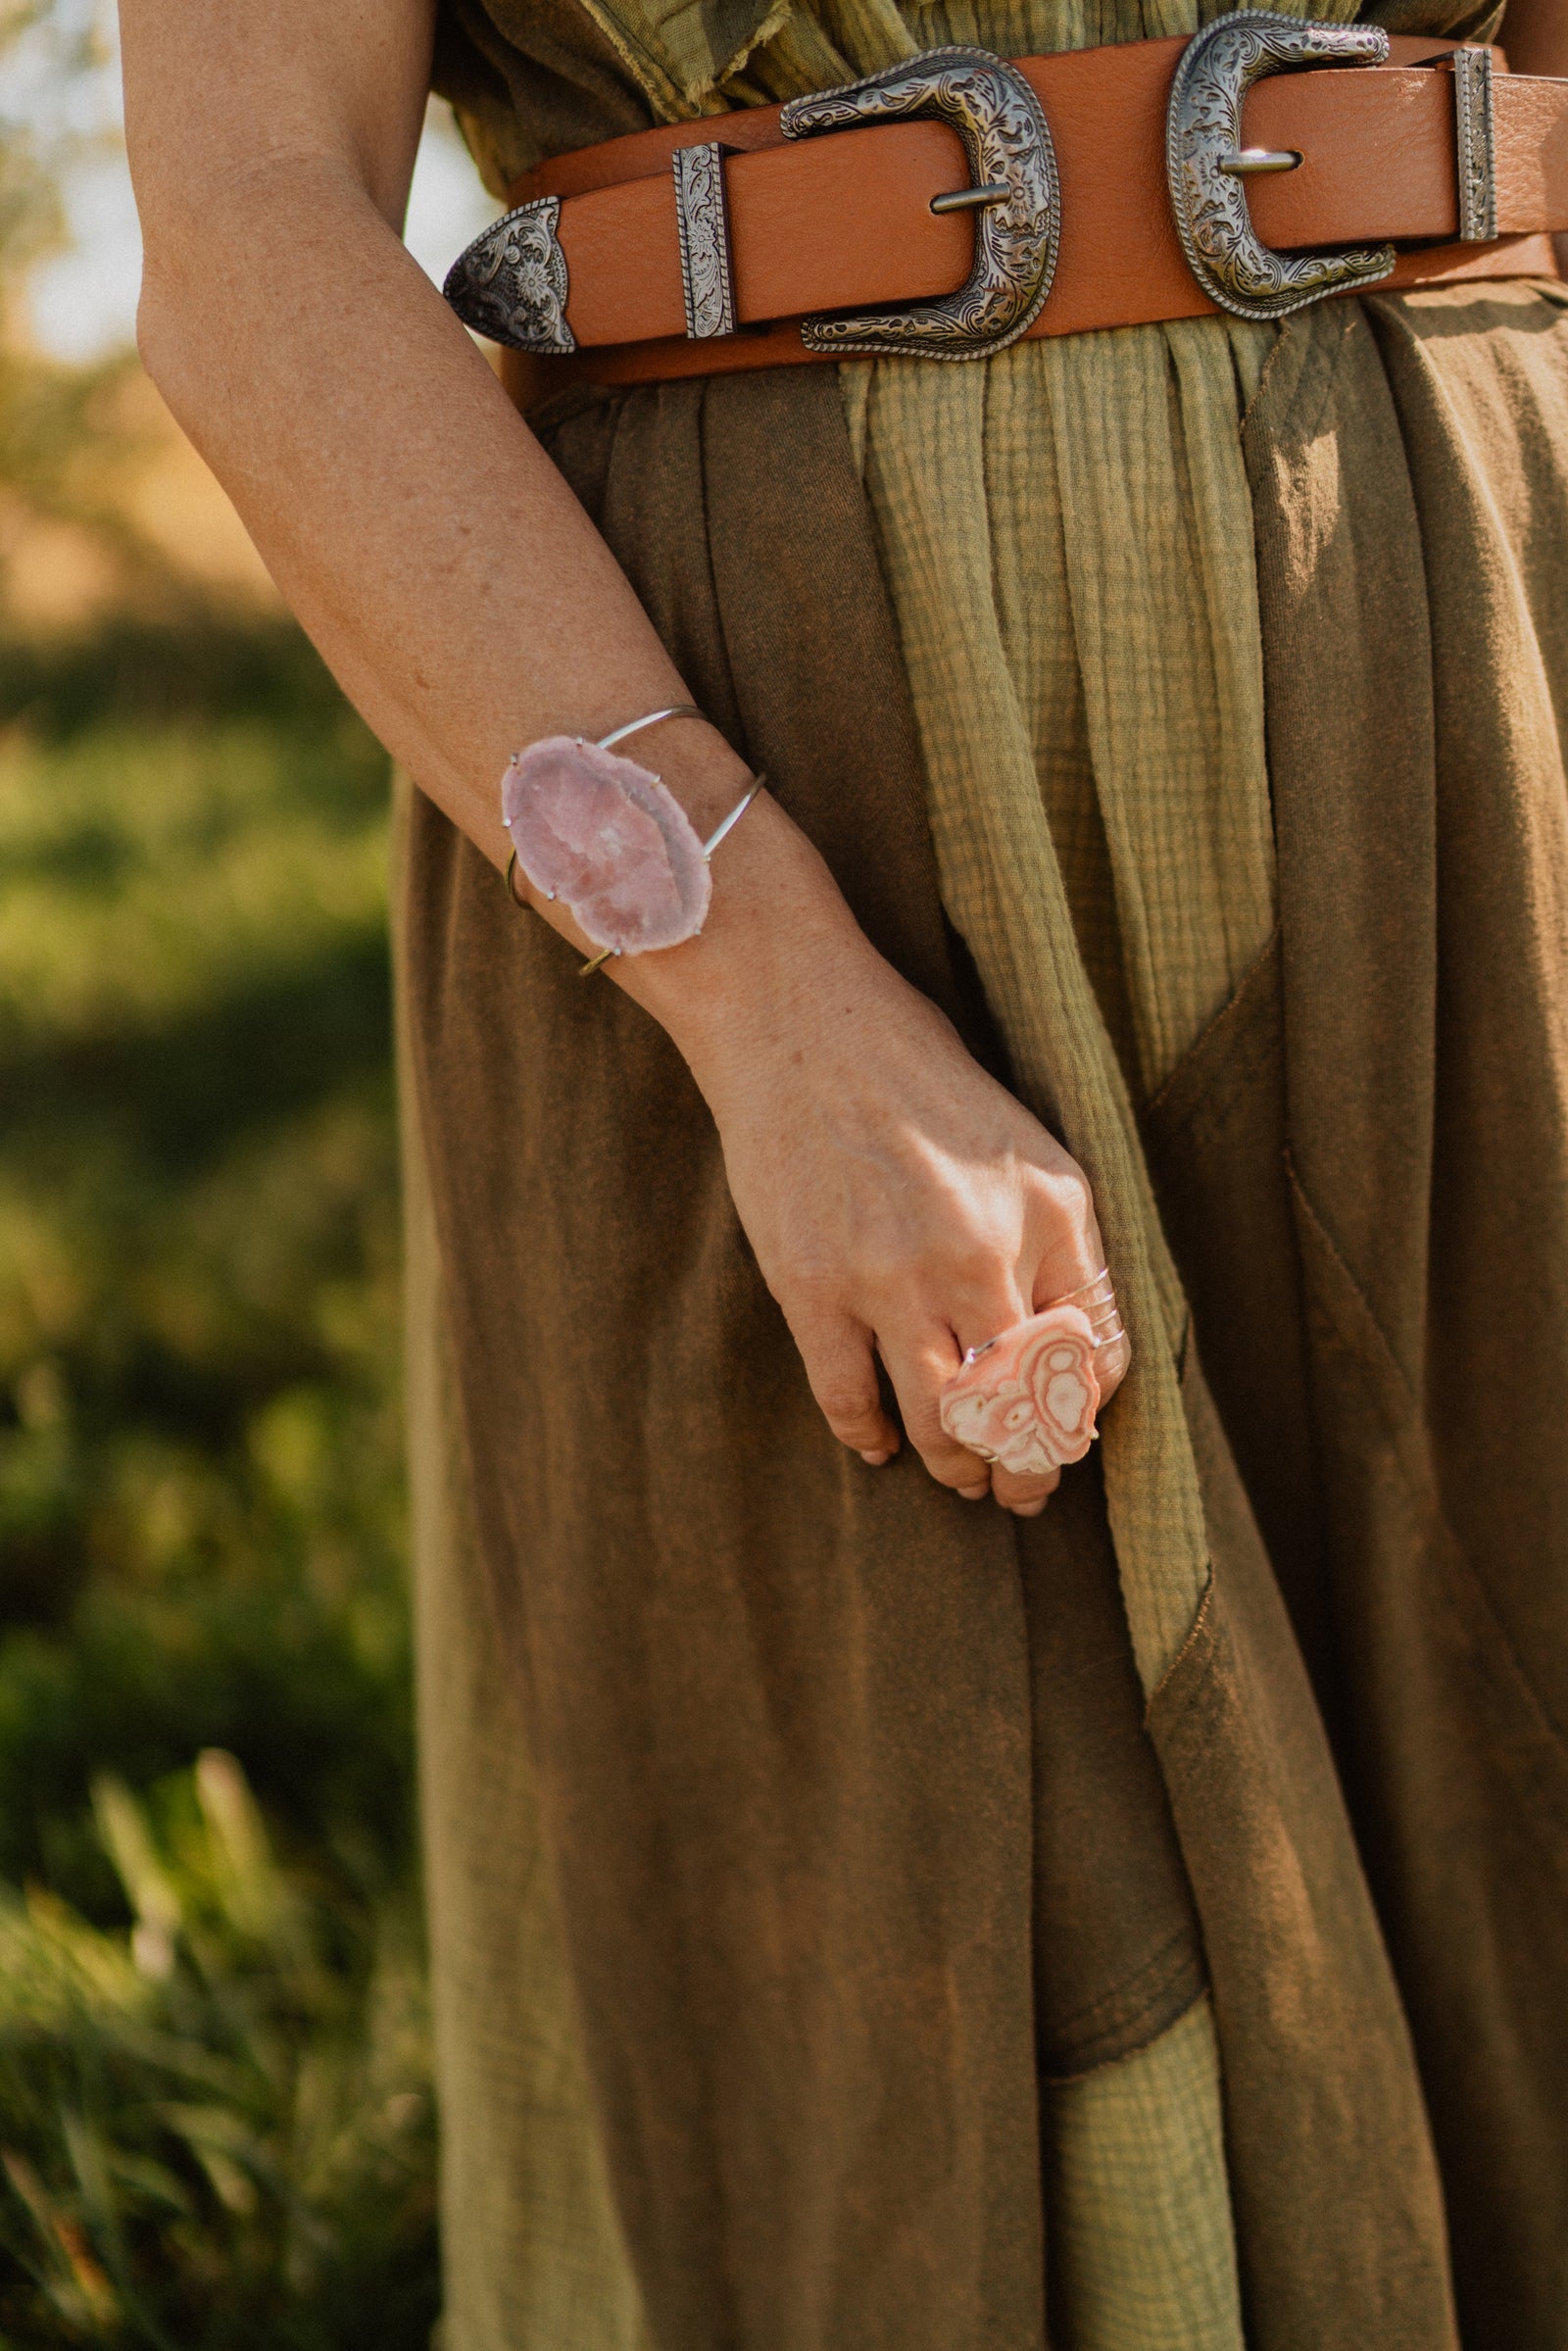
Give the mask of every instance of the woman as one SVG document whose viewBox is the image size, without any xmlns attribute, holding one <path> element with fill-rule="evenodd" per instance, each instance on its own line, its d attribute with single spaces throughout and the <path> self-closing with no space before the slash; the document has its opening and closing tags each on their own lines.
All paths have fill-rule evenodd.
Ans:
<svg viewBox="0 0 1568 2351">
<path fill-rule="evenodd" d="M 411 775 L 401 900 L 423 1757 L 444 2129 L 452 2346 L 1066 2346 L 1557 2344 L 1568 2300 L 1568 2045 L 1556 2018 L 1566 1926 L 1562 1382 L 1568 1342 L 1568 819 L 1558 714 L 1568 703 L 1568 324 L 1543 241 L 1455 247 L 1451 164 L 1426 290 L 1327 300 L 1277 323 L 1223 316 L 1198 295 L 1106 313 L 1102 290 L 1181 260 L 1161 197 L 1086 278 L 1060 53 L 1102 46 L 1161 106 L 1192 13 L 1038 0 L 742 0 L 674 11 L 654 0 L 371 0 L 245 11 L 126 0 L 127 125 L 146 239 L 142 351 L 344 686 Z M 797 367 L 798 329 L 662 360 L 542 362 L 517 410 L 396 239 L 427 87 L 448 91 L 497 192 L 553 157 L 618 187 L 612 140 L 730 111 L 718 143 L 745 146 L 766 108 L 948 43 L 1041 61 L 1061 149 L 1060 271 L 1036 336 L 953 367 L 901 356 Z M 514 753 L 692 706 L 627 743 L 706 840 L 765 769 L 768 783 L 714 853 L 701 935 L 576 976 L 597 945 L 503 827 L 498 780 Z M 1100 1354 L 1103 1447 L 1066 1471 L 988 1460 L 951 1435 L 942 1396 L 975 1351 L 1091 1286 L 1108 1259 L 1133 1346 Z M 1439 36 L 1492 38 L 1466 0 L 1393 0 L 1410 106 L 1460 77 Z M 866 179 L 825 164 L 778 266 L 865 200 Z M 1514 0 L 1513 64 L 1568 73 L 1556 0 Z M 1111 108 L 1089 115 L 1110 185 L 1148 161 Z M 1497 102 L 1520 185 L 1551 179 L 1541 133 Z M 529 301 L 583 317 L 546 243 Z M 645 292 L 618 240 L 613 345 Z M 1373 190 L 1394 167 L 1378 121 L 1353 150 Z"/>
</svg>

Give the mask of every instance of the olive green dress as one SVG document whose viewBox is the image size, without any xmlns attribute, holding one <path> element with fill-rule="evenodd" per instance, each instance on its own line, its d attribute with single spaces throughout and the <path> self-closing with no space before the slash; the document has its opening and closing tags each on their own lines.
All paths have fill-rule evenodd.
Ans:
<svg viewBox="0 0 1568 2351">
<path fill-rule="evenodd" d="M 1136 1351 L 1101 1449 L 1031 1530 L 954 1505 L 909 1462 L 870 1480 L 831 1445 L 734 1220 L 707 1115 L 663 1041 L 610 990 L 576 991 L 558 942 L 511 916 L 476 858 L 416 795 L 408 812 L 402 943 L 422 1741 L 443 2113 L 450 2348 L 1072 2346 L 1559 2344 L 1568 2301 L 1568 2056 L 1549 1995 L 1568 1951 L 1563 1357 L 1568 1351 L 1568 816 L 1558 714 L 1568 690 L 1568 332 L 1555 289 L 1492 287 L 1326 306 L 1275 330 L 1212 318 L 1024 345 L 972 367 L 891 362 L 559 399 L 534 419 L 711 711 L 813 835 L 871 935 L 1065 1140 L 1089 1171 Z M 1190 6 L 457 1 L 443 18 L 437 69 L 496 187 L 545 154 L 660 121 L 793 95 L 955 39 L 1016 54 L 1193 29 Z M 564 1328 L 604 1407 L 597 1449 L 551 1363 Z M 1372 11 L 1397 29 L 1474 30 L 1441 6 Z"/>
</svg>

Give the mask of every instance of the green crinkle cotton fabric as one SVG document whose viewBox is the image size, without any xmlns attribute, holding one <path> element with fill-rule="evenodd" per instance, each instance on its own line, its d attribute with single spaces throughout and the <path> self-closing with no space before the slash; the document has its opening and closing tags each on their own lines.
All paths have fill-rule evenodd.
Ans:
<svg viewBox="0 0 1568 2351">
<path fill-rule="evenodd" d="M 1134 1346 L 1134 1368 L 1103 1428 L 1106 1491 L 1133 1647 L 1146 1691 L 1157 1691 L 1194 1625 L 1209 1576 L 1209 1546 L 1180 1383 L 1188 1310 L 1156 1210 L 1135 1120 L 1265 954 L 1278 920 L 1252 514 L 1240 430 L 1275 349 L 1276 329 L 1211 318 L 1022 344 L 979 367 L 858 361 L 840 367 L 841 392 L 910 684 L 945 907 L 971 952 L 1021 1095 L 1061 1133 L 1088 1172 Z M 948 41 L 1017 55 L 1191 32 L 1226 8 L 1133 0 L 455 0 L 470 47 L 444 74 L 488 179 L 497 189 L 557 146 L 824 87 Z M 1239 2351 L 1242 2335 L 1212 2021 L 1203 2003 L 1152 2047 L 1053 2094 L 1047 2170 L 1060 2338 L 1069 2351 Z M 583 2190 L 568 2226 L 544 2231 L 574 2252 L 527 2272 L 554 2343 L 640 2341 L 639 2318 L 592 2160 L 565 2027 L 553 2148 Z M 1500 12 L 1394 0 L 1362 13 L 1401 29 L 1488 34 Z M 1164 2218 L 1130 2183 L 1150 2176 L 1188 2183 Z M 1284 0 L 1288 13 L 1347 20 L 1354 6 Z M 499 2351 L 504 2326 L 460 2347 Z M 557 46 L 540 69 L 544 23 Z"/>
<path fill-rule="evenodd" d="M 994 5 L 963 7 L 940 0 L 898 7 L 890 0 L 448 0 L 437 47 L 436 86 L 457 105 L 486 181 L 496 192 L 549 155 L 648 124 L 782 100 L 867 73 L 945 40 L 979 40 L 1004 54 L 1046 53 L 1190 31 L 1228 11 L 1221 5 L 1137 5 L 1137 0 L 996 0 Z M 1398 31 L 1490 39 L 1502 17 L 1501 0 L 1381 0 L 1361 10 L 1330 2 L 1309 12 L 1321 21 L 1359 17 Z"/>
</svg>

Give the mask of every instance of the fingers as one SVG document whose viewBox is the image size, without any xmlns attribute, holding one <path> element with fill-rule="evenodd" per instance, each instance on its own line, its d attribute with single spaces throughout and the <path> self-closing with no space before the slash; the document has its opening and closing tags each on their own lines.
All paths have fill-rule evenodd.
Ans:
<svg viewBox="0 0 1568 2351">
<path fill-rule="evenodd" d="M 1130 1351 L 1102 1250 L 1089 1187 L 1080 1170 L 1064 1157 L 1043 1182 L 1025 1223 L 1035 1244 L 1033 1274 L 1023 1273 L 1021 1301 L 1003 1327 L 1010 1327 L 1055 1305 L 1070 1303 L 1088 1318 L 1096 1347 L 1095 1374 L 1100 1407 L 1111 1398 L 1129 1367 Z M 1018 1516 L 1037 1516 L 1060 1483 L 1061 1467 L 1023 1474 L 996 1460 L 990 1463 L 991 1492 L 1002 1505 Z M 986 1339 L 1002 1334 L 994 1319 L 989 1329 L 973 1338 L 960 1327 L 959 1335 L 967 1347 L 984 1348 Z M 1053 1449 L 1012 1445 L 1002 1448 L 1015 1462 L 1020 1451 Z M 972 1391 L 966 1390 L 964 1411 L 973 1414 Z"/>
<path fill-rule="evenodd" d="M 907 1435 L 934 1479 L 970 1500 L 993 1494 L 1008 1507 L 1029 1510 L 1043 1506 L 1050 1484 L 1011 1478 L 1004 1493 L 993 1465 L 943 1429 L 940 1416 L 941 1390 L 960 1365 L 965 1349 L 979 1346 L 1024 1317 L 1029 1310 L 1014 1281 L 1001 1269 L 984 1280 L 971 1280 L 952 1323 L 936 1322 L 878 1330 L 877 1345 L 893 1384 Z"/>
<path fill-rule="evenodd" d="M 1031 1189 L 1028 1240 L 1032 1260 L 1032 1278 L 1026 1278 L 1025 1287 L 1029 1297 L 1028 1313 L 1039 1312 L 1085 1288 L 1105 1268 L 1106 1258 L 1087 1178 L 1077 1164 L 1062 1154 L 1060 1165 L 1038 1175 Z"/>
<path fill-rule="evenodd" d="M 940 1326 L 927 1326 L 924 1330 L 880 1332 L 877 1344 L 894 1388 L 907 1436 L 930 1474 L 941 1484 L 970 1498 L 982 1498 L 991 1489 L 991 1467 L 974 1452 L 949 1436 L 940 1426 L 939 1407 L 940 1390 L 961 1361 L 961 1351 L 952 1330 Z"/>
<path fill-rule="evenodd" d="M 1044 1477 L 1027 1479 L 1017 1476 L 999 1465 L 994 1466 L 991 1473 L 992 1492 L 1003 1506 L 1020 1517 L 1038 1516 L 1059 1484 L 1062 1474 L 1059 1468 Z"/>
<path fill-rule="evenodd" d="M 1084 1314 L 1089 1321 L 1096 1343 L 1095 1372 L 1101 1405 L 1109 1400 L 1130 1368 L 1131 1350 L 1109 1268 L 1103 1268 L 1071 1292 L 1041 1297 L 1040 1290 L 1048 1286 L 1037 1281 L 1035 1311 L 1056 1304 L 1071 1304 Z M 1092 1235 L 1098 1248 L 1098 1232 Z"/>
<path fill-rule="evenodd" d="M 1035 1310 L 1025 1300 L 1025 1295 L 1008 1284 L 977 1311 L 960 1312 L 956 1333 L 957 1354 L 944 1378 L 956 1370 L 964 1350 L 982 1346 Z M 1002 1506 L 1018 1516 L 1037 1516 L 1059 1482 L 1060 1470 L 1039 1477 L 1021 1477 L 993 1462 L 987 1465 L 987 1489 Z M 980 1458 L 969 1451 L 971 1463 Z"/>
<path fill-rule="evenodd" d="M 875 1466 L 893 1457 L 901 1438 L 878 1386 L 878 1355 L 892 1385 L 907 1436 L 929 1474 L 947 1489 L 973 1500 L 990 1494 L 1019 1517 L 1037 1515 L 1060 1482 L 1060 1468 L 1023 1476 L 950 1437 L 941 1422 L 941 1393 L 967 1353 L 1074 1294 L 1100 1339 L 1096 1371 L 1102 1402 L 1109 1399 L 1127 1367 L 1126 1342 L 1114 1336 L 1114 1299 L 1105 1281 L 1100 1236 L 1087 1182 L 1063 1152 L 1059 1165 L 1030 1169 L 1017 1258 L 1007 1266 L 992 1242 L 921 1267 L 917 1258 L 895 1279 L 886 1268 L 852 1308 L 824 1285 L 796 1289 L 790 1318 L 814 1396 L 836 1438 Z M 995 1442 L 1014 1459 L 1053 1450 L 999 1436 Z"/>
<path fill-rule="evenodd" d="M 848 1317 L 821 1317 L 795 1333 L 813 1396 L 835 1437 L 876 1467 L 898 1450 L 899 1432 L 882 1404 L 870 1334 Z"/>
<path fill-rule="evenodd" d="M 1119 1337 L 1102 1347 L 1097 1354 L 1096 1373 L 1102 1406 L 1116 1391 L 1125 1377 L 1131 1361 L 1130 1343 L 1124 1331 Z"/>
</svg>

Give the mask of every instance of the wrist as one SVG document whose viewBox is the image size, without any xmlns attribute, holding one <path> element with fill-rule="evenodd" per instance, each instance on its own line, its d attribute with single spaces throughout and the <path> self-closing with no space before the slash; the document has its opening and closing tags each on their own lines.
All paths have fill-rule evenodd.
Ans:
<svg viewBox="0 0 1568 2351">
<path fill-rule="evenodd" d="M 774 1053 L 792 1052 L 820 1037 L 823 1024 L 863 997 L 870 973 L 887 969 L 858 927 L 820 856 L 765 791 L 714 856 L 712 904 L 702 935 L 679 947 L 612 964 L 615 981 L 664 1026 L 714 1107 L 736 1077 Z"/>
<path fill-rule="evenodd" d="M 710 1104 L 769 1055 L 821 1040 L 824 1022 L 863 1004 L 874 974 L 893 976 L 859 930 L 822 858 L 764 787 L 714 850 L 710 869 L 710 896 L 700 931 L 676 945 L 618 955 L 602 961 L 603 973 L 661 1022 L 686 1058 Z M 714 726 L 682 714 L 647 741 L 632 739 L 615 755 L 634 759 L 673 796 L 700 840 L 707 841 L 733 813 L 758 780 Z M 589 956 L 595 954 L 564 903 L 548 897 L 519 860 L 515 876 L 525 902 Z"/>
</svg>

